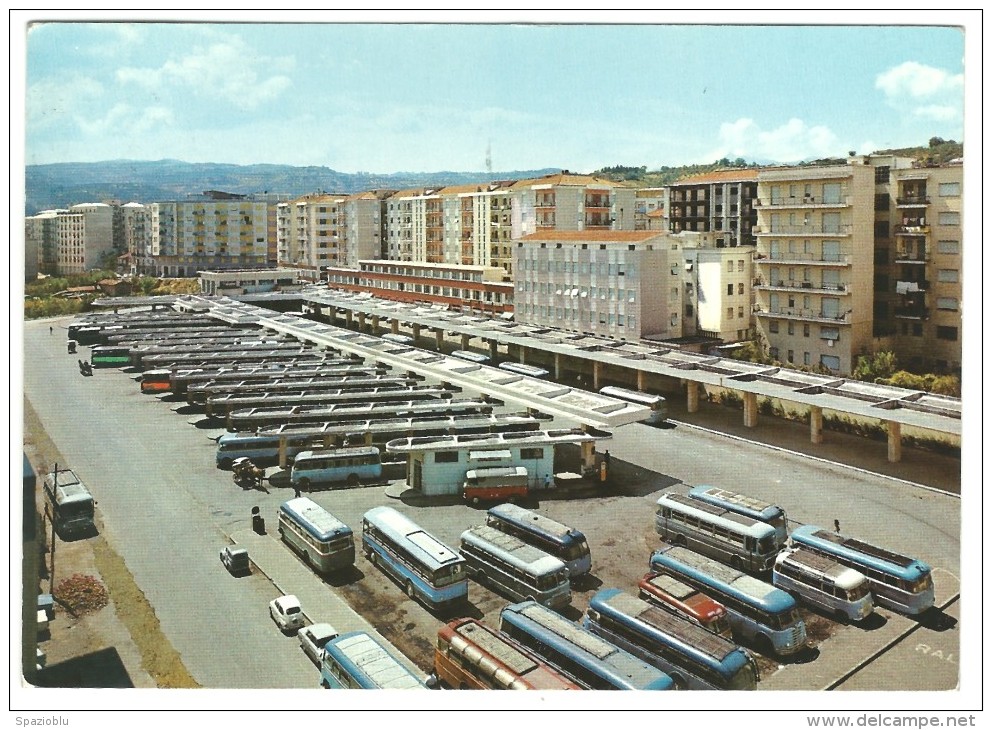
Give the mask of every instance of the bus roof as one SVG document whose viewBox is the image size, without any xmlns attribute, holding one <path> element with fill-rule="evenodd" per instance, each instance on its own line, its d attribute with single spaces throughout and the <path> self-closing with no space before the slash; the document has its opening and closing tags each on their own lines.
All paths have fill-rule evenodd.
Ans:
<svg viewBox="0 0 992 730">
<path fill-rule="evenodd" d="M 323 541 L 329 540 L 339 536 L 352 535 L 352 530 L 346 524 L 319 505 L 307 497 L 299 497 L 286 501 L 281 505 L 280 510 L 295 519 L 305 529 L 317 539 Z"/>
<path fill-rule="evenodd" d="M 795 542 L 835 554 L 842 557 L 856 561 L 860 564 L 884 570 L 908 581 L 914 581 L 931 572 L 930 566 L 922 561 L 899 554 L 860 540 L 829 531 L 814 525 L 804 525 L 793 530 L 790 536 Z"/>
<path fill-rule="evenodd" d="M 460 540 L 485 548 L 491 546 L 503 554 L 503 558 L 523 569 L 539 574 L 548 574 L 568 569 L 562 561 L 549 554 L 514 537 L 486 525 L 477 525 L 463 532 Z"/>
<path fill-rule="evenodd" d="M 418 557 L 426 564 L 436 566 L 444 566 L 464 562 L 464 558 L 456 551 L 425 531 L 416 523 L 392 507 L 380 506 L 366 512 L 363 519 L 367 522 L 374 525 L 394 540 L 403 541 L 419 551 Z"/>
<path fill-rule="evenodd" d="M 355 456 L 375 455 L 379 455 L 379 449 L 374 446 L 361 446 L 357 447 L 337 448 L 317 450 L 308 450 L 299 452 L 295 458 L 297 463 L 308 458 L 347 458 Z"/>
<path fill-rule="evenodd" d="M 414 675 L 375 639 L 365 632 L 349 632 L 329 641 L 325 646 L 325 650 L 336 658 L 341 665 L 364 689 L 406 689 L 423 688 L 423 683 Z"/>
<path fill-rule="evenodd" d="M 710 502 L 714 504 L 725 505 L 730 509 L 754 516 L 759 519 L 771 519 L 784 513 L 781 507 L 738 493 L 712 486 L 700 485 L 689 490 L 689 497 Z"/>
<path fill-rule="evenodd" d="M 705 584 L 712 584 L 731 596 L 774 613 L 790 610 L 796 607 L 796 601 L 790 594 L 772 585 L 715 560 L 686 548 L 676 546 L 664 548 L 654 553 L 649 564 L 652 570 L 674 570 L 679 574 L 691 576 L 698 579 Z"/>
<path fill-rule="evenodd" d="M 670 506 L 675 505 L 678 511 L 696 516 L 714 524 L 727 523 L 733 523 L 733 529 L 737 532 L 741 532 L 757 539 L 775 536 L 775 528 L 763 521 L 679 494 L 670 493 L 662 495 L 657 501 L 657 506 Z"/>
<path fill-rule="evenodd" d="M 556 539 L 561 540 L 569 536 L 579 540 L 585 537 L 581 532 L 545 516 L 511 503 L 505 503 L 488 509 L 489 514 L 517 525 L 533 528 Z"/>
<path fill-rule="evenodd" d="M 81 483 L 80 479 L 72 470 L 66 469 L 59 469 L 46 475 L 45 480 L 49 486 L 64 486 Z"/>
<path fill-rule="evenodd" d="M 794 547 L 782 551 L 776 559 L 776 566 L 782 563 L 790 563 L 807 573 L 823 579 L 828 583 L 849 591 L 866 581 L 866 576 L 854 569 L 846 566 L 827 556 L 801 547 Z"/>
<path fill-rule="evenodd" d="M 80 482 L 68 485 L 59 485 L 55 493 L 55 500 L 58 505 L 77 503 L 90 502 L 94 499 L 86 487 Z"/>
</svg>

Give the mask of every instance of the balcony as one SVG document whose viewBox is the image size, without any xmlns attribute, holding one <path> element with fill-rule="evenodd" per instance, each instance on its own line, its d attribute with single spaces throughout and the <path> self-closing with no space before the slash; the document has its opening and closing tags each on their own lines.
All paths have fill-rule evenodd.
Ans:
<svg viewBox="0 0 992 730">
<path fill-rule="evenodd" d="M 772 228 L 756 227 L 751 230 L 755 235 L 764 237 L 773 236 L 785 236 L 808 237 L 813 236 L 842 237 L 851 236 L 851 225 L 832 226 L 827 228 L 807 224 L 800 226 L 779 226 Z"/>
<path fill-rule="evenodd" d="M 895 307 L 893 311 L 893 316 L 902 319 L 925 320 L 929 319 L 929 309 L 923 306 L 906 306 L 904 307 Z"/>
<path fill-rule="evenodd" d="M 851 205 L 851 197 L 847 195 L 842 195 L 838 197 L 823 198 L 822 196 L 810 195 L 804 196 L 786 196 L 778 198 L 753 198 L 753 204 L 754 208 L 773 208 L 777 209 L 788 208 L 826 208 L 847 207 Z"/>
<path fill-rule="evenodd" d="M 894 262 L 898 264 L 913 264 L 922 265 L 928 263 L 930 259 L 926 252 L 926 251 L 896 251 Z"/>
<path fill-rule="evenodd" d="M 784 252 L 779 251 L 768 254 L 758 254 L 753 261 L 758 265 L 781 264 L 779 263 L 792 264 L 790 263 L 819 266 L 851 266 L 851 256 L 840 254 L 823 254 Z"/>
<path fill-rule="evenodd" d="M 851 311 L 836 315 L 830 315 L 810 309 L 781 307 L 774 309 L 769 309 L 759 305 L 754 311 L 755 316 L 766 318 L 776 318 L 798 320 L 832 324 L 848 324 Z"/>
<path fill-rule="evenodd" d="M 908 224 L 895 226 L 893 230 L 897 236 L 919 236 L 928 235 L 930 232 L 930 226 L 921 222 L 915 224 L 911 222 Z"/>
<path fill-rule="evenodd" d="M 909 207 L 925 206 L 930 204 L 930 200 L 928 196 L 924 195 L 910 195 L 905 197 L 897 197 L 896 202 L 898 206 L 911 206 Z"/>
<path fill-rule="evenodd" d="M 805 281 L 798 281 L 778 280 L 755 285 L 760 289 L 767 290 L 802 291 L 808 293 L 813 293 L 846 294 L 850 292 L 846 283 L 823 283 L 817 284 L 813 282 Z"/>
</svg>

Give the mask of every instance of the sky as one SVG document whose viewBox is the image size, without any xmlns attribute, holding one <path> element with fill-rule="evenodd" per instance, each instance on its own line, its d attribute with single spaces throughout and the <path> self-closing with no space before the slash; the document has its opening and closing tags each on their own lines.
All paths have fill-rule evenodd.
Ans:
<svg viewBox="0 0 992 730">
<path fill-rule="evenodd" d="M 874 13 L 672 15 L 652 12 L 595 14 L 555 13 L 481 16 L 490 23 L 466 24 L 477 15 L 413 13 L 406 16 L 321 13 L 168 15 L 138 13 L 46 17 L 21 11 L 19 19 L 24 33 L 24 160 L 26 164 L 124 159 L 325 166 L 343 172 L 486 170 L 488 156 L 494 171 L 558 168 L 587 173 L 610 165 L 658 166 L 713 162 L 721 158 L 783 163 L 894 147 L 924 145 L 934 136 L 961 141 L 964 135 L 965 49 L 967 13 L 900 13 L 899 22 L 931 23 L 917 26 L 836 26 L 821 23 L 878 22 Z M 376 22 L 384 17 L 408 19 L 403 25 Z M 819 25 L 761 25 L 770 22 L 801 22 Z"/>
</svg>

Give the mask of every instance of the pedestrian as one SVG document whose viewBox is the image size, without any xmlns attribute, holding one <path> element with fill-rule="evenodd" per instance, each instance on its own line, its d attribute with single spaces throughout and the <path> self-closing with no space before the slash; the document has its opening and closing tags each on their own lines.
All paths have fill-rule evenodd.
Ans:
<svg viewBox="0 0 992 730">
<path fill-rule="evenodd" d="M 834 522 L 834 527 L 835 533 L 840 533 L 840 525 L 839 520 L 835 519 Z"/>
<path fill-rule="evenodd" d="M 609 466 L 610 464 L 610 459 L 611 459 L 609 450 L 607 449 L 604 454 L 603 458 L 606 465 Z"/>
<path fill-rule="evenodd" d="M 53 328 L 51 325 L 49 328 L 50 332 L 50 335 L 54 334 L 53 333 Z"/>
<path fill-rule="evenodd" d="M 550 477 L 551 476 L 546 474 L 544 478 L 544 488 L 545 490 L 550 489 L 551 485 L 551 481 Z"/>
<path fill-rule="evenodd" d="M 294 483 L 294 489 L 295 497 L 299 498 L 301 496 L 301 492 L 300 487 L 298 483 Z"/>
</svg>

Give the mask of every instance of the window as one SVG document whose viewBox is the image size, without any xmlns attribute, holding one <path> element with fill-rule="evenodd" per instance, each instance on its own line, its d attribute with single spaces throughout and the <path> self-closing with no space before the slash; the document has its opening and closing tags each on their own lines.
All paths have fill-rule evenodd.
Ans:
<svg viewBox="0 0 992 730">
<path fill-rule="evenodd" d="M 876 221 L 874 227 L 874 234 L 876 239 L 885 239 L 889 238 L 889 221 Z"/>
<path fill-rule="evenodd" d="M 840 359 L 838 356 L 826 355 L 820 355 L 820 364 L 829 370 L 834 371 L 839 371 L 840 367 Z"/>
<path fill-rule="evenodd" d="M 807 351 L 803 353 L 803 364 L 808 367 L 811 363 L 811 353 Z"/>
<path fill-rule="evenodd" d="M 543 459 L 544 455 L 544 451 L 543 448 L 522 448 L 520 452 L 520 458 L 523 460 L 536 460 Z"/>
<path fill-rule="evenodd" d="M 874 291 L 879 291 L 883 292 L 888 290 L 889 284 L 889 278 L 887 274 L 879 273 L 874 274 Z"/>
<path fill-rule="evenodd" d="M 886 247 L 876 247 L 874 251 L 874 261 L 875 265 L 887 265 L 889 262 L 889 249 Z"/>
<path fill-rule="evenodd" d="M 458 463 L 459 459 L 459 453 L 456 451 L 442 451 L 434 453 L 434 463 Z"/>
<path fill-rule="evenodd" d="M 957 283 L 959 280 L 959 270 L 942 269 L 938 271 L 938 281 L 946 283 Z"/>
<path fill-rule="evenodd" d="M 733 308 L 728 306 L 727 311 L 727 315 L 726 315 L 728 319 L 732 319 L 733 317 Z"/>
<path fill-rule="evenodd" d="M 742 283 L 738 283 L 738 289 L 737 293 L 740 295 L 744 295 L 744 284 Z"/>
<path fill-rule="evenodd" d="M 743 305 L 738 307 L 738 312 L 737 314 L 738 318 L 744 318 L 744 309 Z"/>
<path fill-rule="evenodd" d="M 803 333 L 804 337 L 809 337 L 810 335 L 810 326 L 808 323 L 803 325 Z"/>
<path fill-rule="evenodd" d="M 728 297 L 733 295 L 733 290 L 734 288 L 732 283 L 727 285 L 727 293 Z"/>
<path fill-rule="evenodd" d="M 827 340 L 839 340 L 839 328 L 835 327 L 820 327 L 820 338 Z"/>
<path fill-rule="evenodd" d="M 794 322 L 790 321 L 788 323 L 788 334 L 790 335 L 794 335 Z"/>
<path fill-rule="evenodd" d="M 941 310 L 957 311 L 959 307 L 958 299 L 954 297 L 937 297 L 937 308 Z"/>
<path fill-rule="evenodd" d="M 734 263 L 732 260 L 728 260 L 728 273 L 732 273 L 734 270 Z"/>
<path fill-rule="evenodd" d="M 874 211 L 887 211 L 890 206 L 890 195 L 887 193 L 875 194 L 875 202 Z"/>
<path fill-rule="evenodd" d="M 956 197 L 961 195 L 961 184 L 958 182 L 946 182 L 944 183 L 939 183 L 938 188 L 938 192 L 939 196 L 951 196 Z"/>
<path fill-rule="evenodd" d="M 739 272 L 743 272 L 744 270 L 745 261 L 743 259 L 739 259 L 737 263 L 737 271 Z"/>
<path fill-rule="evenodd" d="M 953 240 L 939 240 L 937 243 L 937 249 L 938 253 L 947 254 L 959 254 L 959 241 Z"/>
<path fill-rule="evenodd" d="M 890 172 L 890 166 L 879 166 L 875 168 L 875 180 L 876 184 L 888 183 Z"/>
<path fill-rule="evenodd" d="M 938 214 L 938 225 L 960 225 L 960 213 L 956 212 L 945 211 Z"/>
<path fill-rule="evenodd" d="M 792 363 L 794 363 L 794 351 L 790 349 L 790 350 L 787 351 L 787 362 L 791 364 Z"/>
<path fill-rule="evenodd" d="M 779 347 L 769 347 L 769 355 L 772 360 L 778 360 L 779 352 Z"/>
</svg>

